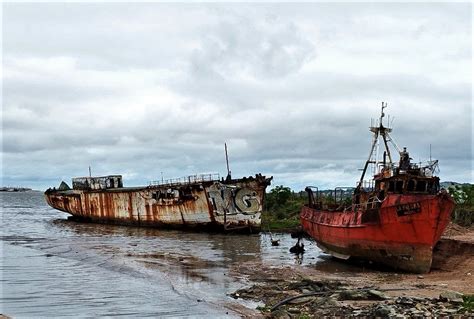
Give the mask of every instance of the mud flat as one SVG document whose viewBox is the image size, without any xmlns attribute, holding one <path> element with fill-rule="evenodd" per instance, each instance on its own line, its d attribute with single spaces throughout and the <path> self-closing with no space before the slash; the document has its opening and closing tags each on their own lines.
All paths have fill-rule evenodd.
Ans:
<svg viewBox="0 0 474 319">
<path fill-rule="evenodd" d="M 340 262 L 328 256 L 323 262 L 308 266 L 296 266 L 267 267 L 257 262 L 253 262 L 237 265 L 232 269 L 233 273 L 248 276 L 250 285 L 231 293 L 232 298 L 251 300 L 262 303 L 258 309 L 262 317 L 289 318 L 318 318 L 322 316 L 383 317 L 468 317 L 474 316 L 474 241 L 474 228 L 467 229 L 451 224 L 445 235 L 434 250 L 433 266 L 430 273 L 423 275 L 396 272 L 365 262 Z"/>
</svg>

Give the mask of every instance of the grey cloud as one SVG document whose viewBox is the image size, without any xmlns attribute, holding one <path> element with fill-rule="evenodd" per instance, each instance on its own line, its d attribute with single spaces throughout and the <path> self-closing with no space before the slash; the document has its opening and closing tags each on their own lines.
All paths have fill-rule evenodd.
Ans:
<svg viewBox="0 0 474 319">
<path fill-rule="evenodd" d="M 19 100 L 29 101 L 24 104 L 32 103 L 32 101 L 43 103 L 46 101 L 50 101 L 64 103 L 70 103 L 70 101 L 86 101 L 116 95 L 125 89 L 101 87 L 96 85 L 90 85 L 86 82 L 80 84 L 78 83 L 62 82 L 57 79 L 42 79 L 30 81 L 23 79 L 10 79 L 6 78 L 4 82 L 4 89 L 6 93 L 3 101 L 7 105 Z"/>
<path fill-rule="evenodd" d="M 192 70 L 198 79 L 213 76 L 219 79 L 231 79 L 240 74 L 258 78 L 265 78 L 282 77 L 298 71 L 304 63 L 312 59 L 315 54 L 315 49 L 313 44 L 294 23 L 283 23 L 275 19 L 266 19 L 262 17 L 249 17 L 238 15 L 226 15 L 218 24 L 209 26 L 202 31 L 200 48 L 195 50 L 191 59 Z"/>
<path fill-rule="evenodd" d="M 389 8 L 366 4 L 262 4 L 221 6 L 214 4 L 99 4 L 32 4 L 8 5 L 4 11 L 4 91 L 2 127 L 3 133 L 3 183 L 16 183 L 41 187 L 53 186 L 74 176 L 87 174 L 87 166 L 92 165 L 94 174 L 124 174 L 126 185 L 143 184 L 162 175 L 168 178 L 203 172 L 225 172 L 223 142 L 228 143 L 233 176 L 246 176 L 259 172 L 275 176 L 274 182 L 301 189 L 308 183 L 322 186 L 353 185 L 368 154 L 370 142 L 369 119 L 379 117 L 381 99 L 389 103 L 388 113 L 395 118 L 393 135 L 400 146 L 407 146 L 415 160 L 428 158 L 431 143 L 434 157 L 440 159 L 441 178 L 472 182 L 472 137 L 471 60 L 466 57 L 472 43 L 469 17 L 463 11 L 467 6 L 389 4 Z M 380 15 L 378 24 L 368 26 L 366 22 Z M 461 57 L 454 62 L 452 54 L 457 54 Z"/>
</svg>

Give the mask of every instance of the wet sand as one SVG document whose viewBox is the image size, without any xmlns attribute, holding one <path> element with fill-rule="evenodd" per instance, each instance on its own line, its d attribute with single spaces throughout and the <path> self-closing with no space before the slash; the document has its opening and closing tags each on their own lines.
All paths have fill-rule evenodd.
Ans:
<svg viewBox="0 0 474 319">
<path fill-rule="evenodd" d="M 280 246 L 272 246 L 270 235 L 263 233 L 256 235 L 231 235 L 169 231 L 153 229 L 80 223 L 65 220 L 68 215 L 49 208 L 39 192 L 2 194 L 3 226 L 0 230 L 2 287 L 0 291 L 0 313 L 13 317 L 86 317 L 122 315 L 140 317 L 219 317 L 298 316 L 307 314 L 314 317 L 325 315 L 317 309 L 322 309 L 330 314 L 355 314 L 349 307 L 365 307 L 357 304 L 391 302 L 400 297 L 438 298 L 440 293 L 451 290 L 467 294 L 473 294 L 474 261 L 471 246 L 474 235 L 473 231 L 451 226 L 435 254 L 434 270 L 430 273 L 422 276 L 394 272 L 367 264 L 341 262 L 322 254 L 312 240 L 304 240 L 306 251 L 302 257 L 291 254 L 288 249 L 297 242 L 286 233 L 273 234 L 273 239 L 280 240 Z M 348 300 L 330 300 L 329 309 L 317 304 L 316 297 L 301 303 L 281 306 L 282 313 L 268 311 L 280 300 L 316 289 L 359 289 L 369 287 L 381 290 L 392 299 L 388 301 Z"/>
<path fill-rule="evenodd" d="M 80 223 L 67 220 L 67 214 L 48 208 L 41 192 L 1 193 L 2 215 L 2 226 L 0 230 L 0 270 L 2 277 L 0 296 L 0 314 L 16 318 L 31 317 L 87 317 L 124 315 L 139 317 L 238 317 L 258 314 L 256 308 L 260 303 L 249 300 L 235 300 L 228 295 L 234 291 L 249 284 L 248 276 L 241 274 L 232 275 L 233 266 L 252 262 L 257 262 L 269 266 L 291 265 L 299 263 L 308 265 L 318 260 L 319 249 L 313 249 L 300 261 L 287 252 L 294 242 L 288 234 L 273 234 L 282 244 L 278 247 L 271 246 L 269 235 L 231 235 L 187 232 L 96 224 Z"/>
<path fill-rule="evenodd" d="M 296 266 L 266 267 L 260 263 L 250 262 L 235 266 L 233 273 L 248 276 L 252 284 L 232 294 L 236 298 L 243 298 L 261 301 L 265 305 L 260 308 L 262 317 L 283 317 L 306 316 L 310 317 L 335 316 L 384 315 L 383 311 L 393 311 L 385 315 L 405 317 L 407 312 L 413 315 L 430 316 L 436 314 L 429 311 L 439 311 L 440 316 L 463 315 L 474 316 L 472 311 L 466 313 L 465 309 L 461 309 L 460 300 L 453 301 L 440 299 L 440 295 L 454 291 L 466 295 L 474 295 L 474 228 L 468 229 L 457 226 L 451 226 L 435 249 L 432 269 L 430 273 L 421 275 L 397 272 L 364 262 L 342 262 L 328 256 L 319 256 L 323 261 L 314 265 Z M 332 295 L 331 290 L 336 291 L 341 290 L 360 293 L 370 288 L 380 292 L 387 297 L 387 301 L 371 300 L 371 296 L 351 298 Z M 319 292 L 313 288 L 316 284 L 321 286 L 317 289 L 327 290 L 328 294 L 302 298 L 302 302 L 294 304 L 289 303 L 270 311 L 278 302 L 292 296 Z M 379 314 L 377 306 L 383 310 Z"/>
</svg>

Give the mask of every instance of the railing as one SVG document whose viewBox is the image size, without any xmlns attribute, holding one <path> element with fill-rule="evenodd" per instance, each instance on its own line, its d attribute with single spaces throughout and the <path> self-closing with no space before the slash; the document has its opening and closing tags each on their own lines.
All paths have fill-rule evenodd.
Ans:
<svg viewBox="0 0 474 319">
<path fill-rule="evenodd" d="M 167 185 L 165 186 L 182 185 L 211 181 L 216 181 L 220 179 L 220 175 L 217 173 L 211 173 L 209 174 L 202 174 L 192 175 L 185 177 L 171 179 L 167 179 L 155 181 L 150 181 L 149 185 L 152 186 L 156 186 Z"/>
<path fill-rule="evenodd" d="M 308 193 L 309 199 L 308 205 L 313 208 L 322 209 L 324 200 L 324 205 L 333 208 L 342 208 L 346 198 L 351 198 L 352 194 L 353 187 L 337 187 L 333 190 L 318 191 L 318 187 L 313 186 L 309 186 L 304 190 Z"/>
<path fill-rule="evenodd" d="M 312 186 L 307 186 L 305 189 L 305 190 L 308 194 L 308 203 L 309 207 L 316 207 L 320 205 L 320 195 L 318 187 Z M 316 196 L 313 195 L 316 193 Z M 315 191 L 315 192 L 313 191 L 314 189 Z"/>
<path fill-rule="evenodd" d="M 341 204 L 344 202 L 345 198 L 351 197 L 353 192 L 353 187 L 349 187 L 343 186 L 345 187 L 336 187 L 332 193 L 334 201 L 334 204 Z M 347 194 L 345 194 L 349 192 L 350 194 L 348 197 Z M 350 193 L 349 191 L 350 189 Z"/>
<path fill-rule="evenodd" d="M 398 163 L 379 163 L 376 171 L 376 175 L 378 175 L 384 171 L 384 177 L 390 177 L 394 175 L 401 174 L 405 174 L 408 172 L 412 172 L 419 171 L 418 175 L 426 177 L 430 177 L 438 173 L 439 173 L 439 167 L 438 160 L 429 160 L 422 162 L 422 161 L 414 163 L 408 163 L 408 165 L 402 168 Z M 390 174 L 386 175 L 387 170 Z"/>
<path fill-rule="evenodd" d="M 371 191 L 373 190 L 375 185 L 375 181 L 373 180 L 363 180 L 362 182 L 358 182 L 357 184 L 359 187 L 359 184 L 361 188 L 367 191 Z"/>
<path fill-rule="evenodd" d="M 366 202 L 358 204 L 353 204 L 348 206 L 344 208 L 344 211 L 353 211 L 364 210 L 364 211 L 368 209 L 377 208 L 380 206 L 383 201 L 381 200 L 376 196 L 375 196 L 370 199 L 372 199 L 370 202 L 370 200 Z"/>
</svg>

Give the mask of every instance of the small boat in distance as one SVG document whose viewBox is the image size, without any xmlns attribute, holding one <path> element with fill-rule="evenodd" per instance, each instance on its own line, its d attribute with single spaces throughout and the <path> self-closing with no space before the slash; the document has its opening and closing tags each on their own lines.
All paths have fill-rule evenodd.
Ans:
<svg viewBox="0 0 474 319">
<path fill-rule="evenodd" d="M 81 177 L 72 179 L 72 190 L 65 182 L 61 183 L 60 187 L 46 190 L 45 198 L 50 207 L 69 213 L 75 220 L 114 224 L 169 228 L 182 228 L 198 230 L 208 230 L 230 232 L 258 232 L 261 228 L 261 217 L 266 187 L 271 184 L 272 177 L 268 178 L 259 174 L 234 180 L 231 176 L 227 161 L 228 177 L 220 179 L 218 174 L 193 175 L 184 178 L 151 182 L 149 186 L 133 187 L 123 187 L 122 175 L 114 175 L 99 177 Z"/>
<path fill-rule="evenodd" d="M 370 130 L 373 134 L 373 139 L 371 151 L 363 169 L 361 178 L 353 192 L 351 202 L 346 203 L 342 195 L 345 188 L 336 188 L 329 198 L 324 198 L 322 193 L 315 187 L 306 187 L 309 199 L 308 203 L 302 207 L 300 217 L 303 230 L 309 234 L 323 251 L 341 259 L 347 259 L 351 257 L 366 259 L 387 265 L 393 268 L 416 273 L 425 273 L 430 271 L 434 246 L 438 242 L 448 223 L 455 204 L 450 195 L 439 187 L 439 178 L 433 175 L 437 171 L 438 160 L 431 160 L 424 165 L 412 163 L 406 148 L 400 149 L 390 136 L 392 129 L 383 125 L 384 111 L 386 104 L 382 103 L 382 109 L 380 119 L 371 125 Z M 382 139 L 385 150 L 381 161 L 377 158 L 379 137 Z M 389 142 L 396 149 L 400 157 L 398 163 L 393 162 Z M 363 180 L 370 166 L 373 168 L 373 179 Z"/>
</svg>

